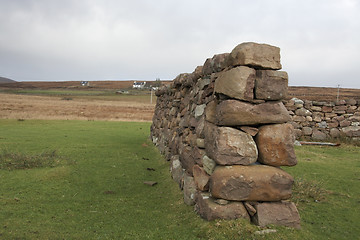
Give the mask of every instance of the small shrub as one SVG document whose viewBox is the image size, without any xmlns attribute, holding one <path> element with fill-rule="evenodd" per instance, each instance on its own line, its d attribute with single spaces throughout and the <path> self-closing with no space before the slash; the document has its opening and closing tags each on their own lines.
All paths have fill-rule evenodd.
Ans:
<svg viewBox="0 0 360 240">
<path fill-rule="evenodd" d="M 61 157 L 56 154 L 56 150 L 52 151 L 46 152 L 34 155 L 22 153 L 16 153 L 12 152 L 4 151 L 0 154 L 0 169 L 8 170 L 23 169 L 28 169 L 46 167 L 55 167 L 64 164 L 64 161 L 70 162 L 62 157 Z"/>
</svg>

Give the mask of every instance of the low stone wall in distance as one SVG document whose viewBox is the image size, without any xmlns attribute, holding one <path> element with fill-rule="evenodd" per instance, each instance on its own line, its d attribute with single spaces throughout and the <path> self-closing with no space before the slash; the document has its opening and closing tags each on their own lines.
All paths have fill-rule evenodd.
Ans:
<svg viewBox="0 0 360 240">
<path fill-rule="evenodd" d="M 231 53 L 220 54 L 208 59 L 191 74 L 181 74 L 174 79 L 170 86 L 163 87 L 156 92 L 158 98 L 151 128 L 152 141 L 171 163 L 170 170 L 173 178 L 183 190 L 185 204 L 195 205 L 195 210 L 206 220 L 244 218 L 258 225 L 276 224 L 294 227 L 300 227 L 300 219 L 295 204 L 289 201 L 292 193 L 293 177 L 279 167 L 284 166 L 294 166 L 297 162 L 293 147 L 295 139 L 293 126 L 288 122 L 292 119 L 282 101 L 287 94 L 288 77 L 286 72 L 280 71 L 280 48 L 265 44 L 243 43 L 235 47 Z"/>
<path fill-rule="evenodd" d="M 354 99 L 342 100 L 335 102 L 311 101 L 305 100 L 305 101 L 295 98 L 292 99 L 284 102 L 284 103 L 292 118 L 292 122 L 291 123 L 295 129 L 296 138 L 300 139 L 303 138 L 309 138 L 315 140 L 319 140 L 336 139 L 342 137 L 350 138 L 354 140 L 360 140 L 360 112 L 359 101 Z"/>
</svg>

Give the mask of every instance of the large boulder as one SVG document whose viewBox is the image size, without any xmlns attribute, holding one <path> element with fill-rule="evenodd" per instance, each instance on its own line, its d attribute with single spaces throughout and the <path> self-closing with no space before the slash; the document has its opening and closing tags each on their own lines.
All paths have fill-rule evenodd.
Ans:
<svg viewBox="0 0 360 240">
<path fill-rule="evenodd" d="M 252 42 L 245 42 L 247 43 L 242 43 L 236 46 L 232 51 L 228 57 L 227 62 L 229 66 L 248 66 L 253 67 L 257 69 L 270 69 L 277 70 L 281 69 L 280 56 L 280 48 L 266 44 L 260 44 Z"/>
<path fill-rule="evenodd" d="M 244 66 L 238 66 L 240 67 L 233 68 L 227 71 L 221 72 L 218 77 L 215 81 L 215 85 L 214 90 L 217 93 L 221 93 L 226 95 L 232 98 L 243 100 L 253 100 L 254 94 L 255 77 L 256 73 L 254 69 Z"/>
<path fill-rule="evenodd" d="M 279 168 L 262 165 L 257 165 L 245 166 L 235 165 L 233 166 L 217 166 L 210 178 L 210 190 L 213 197 L 237 201 L 275 201 L 284 200 L 290 198 L 292 193 L 293 177 Z"/>
<path fill-rule="evenodd" d="M 195 209 L 201 217 L 209 221 L 217 219 L 226 219 L 228 220 L 242 218 L 250 220 L 249 214 L 248 213 L 242 202 L 231 202 L 225 205 L 221 205 L 214 202 L 214 199 L 209 196 L 209 193 L 199 193 L 199 191 L 196 195 L 196 204 Z"/>
<path fill-rule="evenodd" d="M 269 124 L 274 123 L 284 123 L 290 121 L 291 117 L 282 102 L 278 101 L 272 101 L 259 104 L 253 104 L 245 102 L 234 100 L 225 100 L 216 106 L 216 121 L 218 125 L 234 126 L 249 125 Z"/>
<path fill-rule="evenodd" d="M 294 145 L 295 137 L 294 130 L 293 126 L 289 123 L 281 124 L 265 125 L 260 127 L 255 139 L 258 148 L 259 156 L 258 161 L 264 164 L 274 166 L 293 166 L 297 164 L 297 161 L 294 149 Z"/>
<path fill-rule="evenodd" d="M 256 214 L 252 217 L 252 221 L 257 225 L 264 227 L 267 225 L 271 224 L 287 226 L 287 227 L 300 228 L 300 217 L 297 208 L 293 202 L 282 202 L 268 202 L 258 203 L 253 206 L 256 210 Z"/>
<path fill-rule="evenodd" d="M 232 165 L 236 164 L 247 165 L 254 163 L 258 157 L 258 153 L 256 145 L 251 135 L 239 130 L 233 128 L 227 127 L 219 127 L 215 125 L 210 123 L 206 123 L 205 130 L 205 147 L 207 155 L 212 159 L 218 164 L 223 165 Z"/>
<path fill-rule="evenodd" d="M 255 98 L 265 100 L 281 100 L 287 96 L 288 86 L 288 75 L 285 71 L 262 70 L 257 70 L 256 72 L 255 89 L 254 87 Z"/>
</svg>

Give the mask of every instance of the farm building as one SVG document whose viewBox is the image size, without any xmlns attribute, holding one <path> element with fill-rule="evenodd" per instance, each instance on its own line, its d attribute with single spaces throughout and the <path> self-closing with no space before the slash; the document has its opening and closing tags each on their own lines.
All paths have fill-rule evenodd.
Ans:
<svg viewBox="0 0 360 240">
<path fill-rule="evenodd" d="M 90 86 L 90 85 L 89 81 L 82 81 L 80 82 L 81 86 Z"/>
<path fill-rule="evenodd" d="M 133 86 L 133 88 L 140 89 L 141 89 L 145 88 L 146 82 L 147 81 L 141 82 L 134 81 Z"/>
</svg>

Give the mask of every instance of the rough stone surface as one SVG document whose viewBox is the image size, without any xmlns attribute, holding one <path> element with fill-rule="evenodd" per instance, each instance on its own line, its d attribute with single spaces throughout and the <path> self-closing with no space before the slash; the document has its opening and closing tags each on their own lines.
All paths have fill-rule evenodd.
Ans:
<svg viewBox="0 0 360 240">
<path fill-rule="evenodd" d="M 203 167 L 207 174 L 211 175 L 213 172 L 216 166 L 216 162 L 207 156 L 205 156 L 207 155 L 203 156 L 202 161 Z"/>
<path fill-rule="evenodd" d="M 279 168 L 262 165 L 242 166 L 236 165 L 238 166 L 227 166 L 229 167 L 217 166 L 210 178 L 210 190 L 213 197 L 218 198 L 222 198 L 227 200 L 242 201 L 277 201 L 287 199 L 291 197 L 293 180 L 292 176 Z"/>
<path fill-rule="evenodd" d="M 259 154 L 258 161 L 264 164 L 272 166 L 293 166 L 297 164 L 297 161 L 294 149 L 294 142 L 295 140 L 294 129 L 292 125 L 288 123 L 283 124 L 265 125 L 259 128 L 259 132 L 256 136 L 255 140 L 258 148 Z"/>
<path fill-rule="evenodd" d="M 312 138 L 312 139 L 317 140 L 325 140 L 327 138 L 326 134 L 316 129 L 314 131 L 313 129 Z"/>
<path fill-rule="evenodd" d="M 258 128 L 246 126 L 241 126 L 240 129 L 241 130 L 249 134 L 254 137 L 255 136 L 256 136 L 259 130 L 258 129 Z"/>
<path fill-rule="evenodd" d="M 220 73 L 218 77 L 215 82 L 214 92 L 221 93 L 230 97 L 242 100 L 252 100 L 254 96 L 255 75 L 256 73 L 254 69 L 248 67 L 242 66 L 238 66 L 240 67 L 233 68 L 227 71 Z"/>
<path fill-rule="evenodd" d="M 300 228 L 300 217 L 297 209 L 294 203 L 290 202 L 284 202 L 267 202 L 259 203 L 254 206 L 256 210 L 256 214 L 252 217 L 252 221 L 256 224 L 264 228 L 266 225 L 273 224 L 296 228 Z"/>
<path fill-rule="evenodd" d="M 208 193 L 196 193 L 196 204 L 195 209 L 201 217 L 209 221 L 217 219 L 226 219 L 228 220 L 242 218 L 250 220 L 249 214 L 247 212 L 242 202 L 232 202 L 225 205 L 221 205 L 214 202 L 214 199 L 211 198 Z"/>
<path fill-rule="evenodd" d="M 254 208 L 252 203 L 255 203 L 253 202 L 244 202 L 244 205 L 248 212 L 250 216 L 254 216 L 256 213 L 256 209 Z"/>
<path fill-rule="evenodd" d="M 209 181 L 210 177 L 206 172 L 204 169 L 197 165 L 194 165 L 193 170 L 194 181 L 196 186 L 198 190 L 203 191 L 204 191 L 208 190 L 209 186 Z"/>
<path fill-rule="evenodd" d="M 310 136 L 311 135 L 313 131 L 311 127 L 303 127 L 302 129 L 303 135 L 308 136 Z"/>
<path fill-rule="evenodd" d="M 334 128 L 330 129 L 330 135 L 332 138 L 336 138 L 340 137 L 341 133 L 340 130 L 337 129 L 337 128 Z"/>
<path fill-rule="evenodd" d="M 198 148 L 205 148 L 205 140 L 202 138 L 197 138 L 196 140 L 196 144 Z"/>
<path fill-rule="evenodd" d="M 182 164 L 182 166 L 191 176 L 192 174 L 192 170 L 196 160 L 194 159 L 196 158 L 195 153 L 193 150 L 193 148 L 187 145 L 181 147 L 180 154 L 180 160 Z"/>
<path fill-rule="evenodd" d="M 236 126 L 247 125 L 272 124 L 270 123 L 284 123 L 290 121 L 291 117 L 282 102 L 272 101 L 259 104 L 254 104 L 232 100 L 226 100 L 217 105 L 216 110 L 216 121 L 218 125 Z"/>
<path fill-rule="evenodd" d="M 181 189 L 182 189 L 183 185 L 184 170 L 183 169 L 178 155 L 173 155 L 170 160 L 170 169 L 171 175 L 174 180 L 174 181 L 178 183 Z"/>
<path fill-rule="evenodd" d="M 209 75 L 216 72 L 222 71 L 226 66 L 226 61 L 229 54 L 230 53 L 224 53 L 222 54 L 218 54 L 213 56 L 213 58 L 208 58 L 205 62 L 202 71 L 203 75 Z"/>
<path fill-rule="evenodd" d="M 360 126 L 347 126 L 349 127 L 345 127 L 341 129 L 341 133 L 342 131 L 346 136 L 351 137 L 359 137 L 360 135 Z"/>
<path fill-rule="evenodd" d="M 239 130 L 233 128 L 227 127 L 219 127 L 211 123 L 207 123 L 205 129 L 205 148 L 208 156 L 214 160 L 217 164 L 224 165 L 232 165 L 236 164 L 247 165 L 254 163 L 258 157 L 258 153 L 256 145 L 252 137 L 248 134 Z"/>
<path fill-rule="evenodd" d="M 194 205 L 195 203 L 195 195 L 197 191 L 196 188 L 195 181 L 194 183 L 194 178 L 192 177 L 187 174 L 185 174 L 184 177 L 184 184 L 183 189 L 184 199 L 184 203 L 188 205 Z"/>
<path fill-rule="evenodd" d="M 250 42 L 242 43 L 236 46 L 232 51 L 228 57 L 228 66 L 249 66 L 253 67 L 257 69 L 270 69 L 277 70 L 281 69 L 280 58 L 280 48 L 266 44 L 261 44 Z"/>
<path fill-rule="evenodd" d="M 217 104 L 215 100 L 214 100 L 210 102 L 209 102 L 206 107 L 205 109 L 205 113 L 206 119 L 207 121 L 212 123 L 216 123 L 216 110 Z"/>
<path fill-rule="evenodd" d="M 204 104 L 196 106 L 195 111 L 195 118 L 201 117 L 203 114 L 206 106 L 207 105 Z"/>
<path fill-rule="evenodd" d="M 255 86 L 254 91 L 256 99 L 271 100 L 281 100 L 287 96 L 288 86 L 288 75 L 285 71 L 262 70 L 257 70 L 256 73 Z"/>
</svg>

